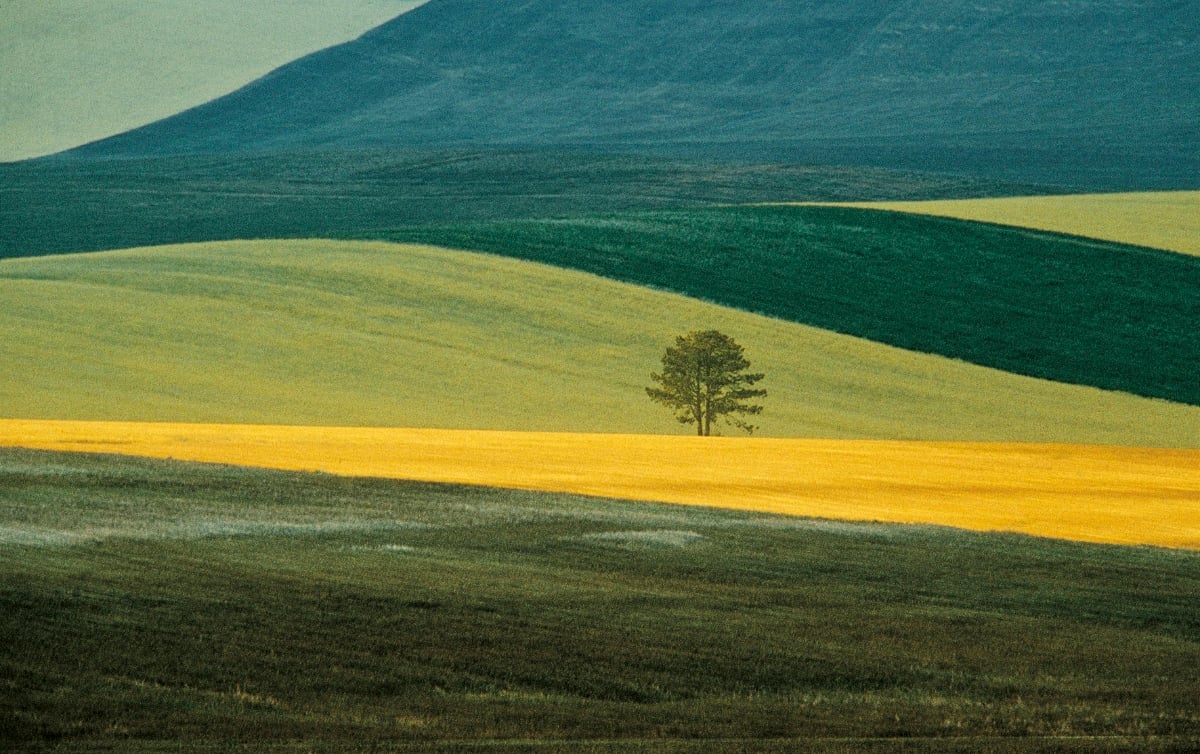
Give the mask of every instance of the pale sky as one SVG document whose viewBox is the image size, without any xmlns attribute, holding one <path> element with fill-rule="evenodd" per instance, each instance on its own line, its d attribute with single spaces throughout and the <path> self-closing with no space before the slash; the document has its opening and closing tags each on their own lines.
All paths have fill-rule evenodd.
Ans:
<svg viewBox="0 0 1200 754">
<path fill-rule="evenodd" d="M 222 95 L 304 54 L 349 40 L 427 0 L 118 0 L 0 0 L 0 163 L 55 152 L 139 126 Z"/>
</svg>

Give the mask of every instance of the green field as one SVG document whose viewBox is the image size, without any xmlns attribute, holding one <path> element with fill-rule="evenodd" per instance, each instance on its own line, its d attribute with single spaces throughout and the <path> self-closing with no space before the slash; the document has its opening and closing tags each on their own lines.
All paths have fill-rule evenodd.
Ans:
<svg viewBox="0 0 1200 754">
<path fill-rule="evenodd" d="M 532 217 L 560 217 L 608 211 L 787 200 L 846 201 L 869 199 L 920 199 L 1036 193 L 1034 188 L 984 179 L 858 167 L 732 163 L 554 150 L 454 150 L 422 151 L 381 149 L 84 161 L 57 159 L 0 165 L 0 257 L 63 253 L 212 240 L 343 236 L 410 225 Z"/>
<path fill-rule="evenodd" d="M 392 750 L 683 751 L 1184 751 L 1198 742 L 1200 628 L 1193 599 L 1200 586 L 1200 561 L 1195 552 L 1097 546 L 933 528 L 842 523 L 527 493 L 8 450 L 0 460 L 0 748 L 39 751 L 388 751 Z"/>
<path fill-rule="evenodd" d="M 177 112 L 169 121 L 60 156 L 0 165 L 0 417 L 68 422 L 6 422 L 0 456 L 0 754 L 468 752 L 932 754 L 1193 754 L 1200 751 L 1200 589 L 1195 460 L 1200 444 L 1200 240 L 1195 85 L 1197 10 L 1040 1 L 1020 10 L 929 4 L 666 3 L 442 0 L 343 47 L 301 59 L 231 96 L 179 113 L 308 50 L 349 37 L 424 0 L 292 1 L 285 16 L 271 3 L 0 0 L 0 160 L 49 152 Z M 757 434 L 793 440 L 694 437 L 643 390 L 676 334 L 713 327 L 738 340 L 767 391 Z M 1052 193 L 1141 189 L 1183 191 L 1055 197 Z M 878 439 L 1016 443 L 934 445 Z"/>
<path fill-rule="evenodd" d="M 1198 746 L 1199 565 L 1195 552 L 1094 546 L 936 528 L 853 524 L 539 494 L 3 450 L 0 468 L 0 749 L 23 751 L 911 751 L 1036 752 L 1194 751 Z M 713 164 L 565 154 L 373 152 L 0 165 L 0 257 L 0 278 L 0 328 L 6 333 L 0 415 L 17 417 L 687 433 L 641 391 L 675 333 L 716 326 L 741 341 L 769 391 L 761 434 L 781 436 L 1047 441 L 1200 446 L 1194 337 L 1200 270 L 1196 258 L 1020 230 L 856 210 L 710 206 L 787 199 L 913 198 L 1014 193 L 998 183 L 871 170 Z M 84 255 L 69 252 L 186 241 L 205 243 Z M 418 241 L 493 253 L 475 254 L 378 242 Z"/>
<path fill-rule="evenodd" d="M 1023 374 L 1193 403 L 1200 402 L 1191 332 L 1197 314 L 1200 262 L 1145 249 L 949 220 L 827 208 L 705 207 L 716 202 L 749 202 L 779 199 L 909 198 L 1013 191 L 1000 184 L 885 171 L 812 169 L 795 166 L 743 166 L 591 155 L 476 152 L 411 153 L 378 151 L 264 156 L 235 161 L 222 157 L 0 165 L 0 256 L 21 256 L 226 238 L 341 237 L 420 241 L 523 257 L 697 296 L 731 306 Z"/>
<path fill-rule="evenodd" d="M 6 334 L 5 370 L 0 374 L 0 417 L 667 433 L 688 431 L 646 398 L 643 389 L 674 334 L 701 327 L 719 327 L 744 344 L 754 367 L 768 374 L 761 434 L 779 436 L 1045 441 L 1193 447 L 1200 444 L 1200 408 L 1023 377 L 899 349 L 581 273 L 494 256 L 367 242 L 269 241 L 221 243 L 0 261 L 0 327 Z"/>
<path fill-rule="evenodd" d="M 1200 259 L 1168 252 L 949 219 L 833 207 L 728 207 L 618 214 L 568 219 L 525 220 L 399 230 L 391 238 L 504 254 L 585 271 L 894 345 L 1042 378 L 1200 404 L 1194 325 L 1200 315 Z"/>
</svg>

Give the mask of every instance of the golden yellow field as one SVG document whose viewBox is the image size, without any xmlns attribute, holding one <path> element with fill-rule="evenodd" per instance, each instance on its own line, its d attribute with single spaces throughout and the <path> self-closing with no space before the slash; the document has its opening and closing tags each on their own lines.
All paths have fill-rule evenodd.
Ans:
<svg viewBox="0 0 1200 754">
<path fill-rule="evenodd" d="M 933 215 L 1016 226 L 1163 249 L 1200 256 L 1200 191 L 1175 191 L 955 200 L 850 203 L 836 205 Z"/>
<path fill-rule="evenodd" d="M 284 426 L 1 420 L 0 446 L 110 453 L 310 471 L 554 491 L 840 519 L 936 524 L 979 530 L 1000 530 L 1094 542 L 1154 545 L 1200 549 L 1200 450 L 1010 443 L 969 443 L 751 438 Z"/>
</svg>

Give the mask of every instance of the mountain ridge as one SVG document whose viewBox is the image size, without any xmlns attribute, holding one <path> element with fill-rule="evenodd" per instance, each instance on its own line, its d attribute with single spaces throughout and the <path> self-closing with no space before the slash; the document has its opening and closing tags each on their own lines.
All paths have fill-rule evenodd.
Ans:
<svg viewBox="0 0 1200 754">
<path fill-rule="evenodd" d="M 142 129 L 79 148 L 78 156 L 125 156 L 195 152 L 272 151 L 318 147 L 576 146 L 754 159 L 831 162 L 967 172 L 1009 179 L 1093 187 L 1180 187 L 1192 183 L 1200 163 L 1200 103 L 1187 95 L 1200 86 L 1200 7 L 1170 0 L 1117 5 L 1095 1 L 973 4 L 961 0 L 881 5 L 863 0 L 809 3 L 667 0 L 648 6 L 629 0 L 604 0 L 581 7 L 558 0 L 534 0 L 500 11 L 484 0 L 433 0 L 345 44 L 306 56 L 263 77 L 237 92 Z"/>
</svg>

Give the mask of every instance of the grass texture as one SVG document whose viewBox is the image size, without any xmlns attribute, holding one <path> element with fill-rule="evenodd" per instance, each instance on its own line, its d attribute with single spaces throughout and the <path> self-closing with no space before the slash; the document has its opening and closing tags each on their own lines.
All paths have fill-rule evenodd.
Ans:
<svg viewBox="0 0 1200 754">
<path fill-rule="evenodd" d="M 1200 560 L 1194 552 L 1089 545 L 925 527 L 841 523 L 531 493 L 24 451 L 2 451 L 0 459 L 0 745 L 8 751 L 512 751 L 647 752 L 926 751 L 1043 752 L 1188 751 L 1200 738 L 1196 708 L 1200 626 L 1193 598 L 1200 585 Z"/>
<path fill-rule="evenodd" d="M 86 161 L 61 158 L 0 165 L 0 257 L 70 253 L 203 241 L 278 238 L 330 238 L 402 226 L 482 220 L 589 215 L 601 212 L 786 200 L 835 201 L 925 199 L 1029 193 L 1031 187 L 960 176 L 890 170 L 787 164 L 739 164 L 581 151 L 472 149 L 442 150 L 378 149 Z"/>
<path fill-rule="evenodd" d="M 1005 531 L 1094 542 L 1200 548 L 1200 451 L 1065 445 L 672 437 L 640 435 L 541 433 L 276 426 L 0 421 L 0 445 L 131 455 L 261 467 L 571 493 L 636 500 L 650 500 L 804 516 L 953 526 L 982 531 Z"/>
<path fill-rule="evenodd" d="M 1200 404 L 1195 324 L 1200 316 L 1200 257 L 962 221 L 837 207 L 731 207 L 551 220 L 501 222 L 397 231 L 396 239 L 506 254 L 674 291 L 737 308 L 1036 377 Z"/>
<path fill-rule="evenodd" d="M 578 273 L 492 256 L 378 243 L 290 241 L 227 243 L 0 261 L 0 325 L 5 333 L 5 368 L 0 374 L 0 416 L 19 418 L 389 426 L 638 433 L 688 431 L 645 398 L 643 388 L 675 334 L 700 327 L 722 329 L 742 343 L 769 393 L 761 423 L 763 435 L 1029 441 L 1181 446 L 1200 446 L 1200 408 L 1019 377 Z"/>
<path fill-rule="evenodd" d="M 1191 255 L 1200 255 L 1200 192 L 1193 191 L 1046 196 L 1028 196 L 978 199 L 850 203 L 837 205 L 947 217 L 1035 229 L 1174 251 Z"/>
</svg>

